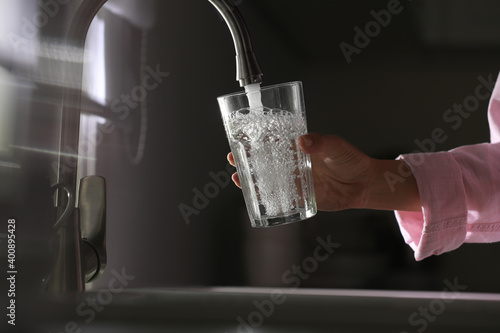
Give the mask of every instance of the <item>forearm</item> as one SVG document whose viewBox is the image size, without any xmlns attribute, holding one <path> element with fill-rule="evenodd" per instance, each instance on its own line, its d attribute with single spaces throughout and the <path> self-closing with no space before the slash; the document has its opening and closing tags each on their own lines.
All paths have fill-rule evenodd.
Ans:
<svg viewBox="0 0 500 333">
<path fill-rule="evenodd" d="M 421 206 L 418 188 L 416 181 L 408 165 L 403 160 L 384 160 L 372 159 L 371 173 L 367 186 L 366 203 L 364 208 L 370 209 L 389 210 L 414 211 L 421 211 Z"/>
</svg>

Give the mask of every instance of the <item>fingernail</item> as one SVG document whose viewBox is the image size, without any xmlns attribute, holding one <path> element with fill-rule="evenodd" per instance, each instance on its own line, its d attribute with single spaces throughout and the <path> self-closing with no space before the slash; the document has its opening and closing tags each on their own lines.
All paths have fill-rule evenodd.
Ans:
<svg viewBox="0 0 500 333">
<path fill-rule="evenodd" d="M 305 135 L 301 137 L 303 138 L 302 139 L 305 146 L 311 147 L 313 145 L 313 141 L 309 136 Z"/>
</svg>

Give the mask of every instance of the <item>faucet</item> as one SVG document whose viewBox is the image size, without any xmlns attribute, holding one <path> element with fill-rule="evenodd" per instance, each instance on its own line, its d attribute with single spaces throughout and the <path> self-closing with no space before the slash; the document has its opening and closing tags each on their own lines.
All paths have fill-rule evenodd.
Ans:
<svg viewBox="0 0 500 333">
<path fill-rule="evenodd" d="M 82 293 L 85 289 L 85 283 L 93 281 L 103 273 L 106 263 L 106 185 L 103 177 L 93 176 L 85 177 L 78 182 L 77 177 L 78 153 L 80 120 L 81 89 L 68 89 L 64 90 L 63 99 L 60 150 L 57 173 L 57 183 L 52 187 L 56 193 L 56 222 L 53 227 L 57 256 L 54 270 L 45 285 L 48 292 L 65 295 Z M 232 35 L 236 54 L 236 78 L 241 87 L 251 84 L 261 83 L 263 74 L 254 53 L 248 29 L 236 5 L 230 0 L 208 0 L 223 17 Z M 81 4 L 77 9 L 72 22 L 64 37 L 75 46 L 83 49 L 88 30 L 94 17 L 107 0 L 80 0 Z M 79 184 L 79 194 L 77 203 L 75 191 Z M 76 74 L 82 77 L 83 64 Z"/>
<path fill-rule="evenodd" d="M 228 26 L 232 36 L 235 47 L 236 55 L 236 66 L 237 76 L 236 80 L 239 81 L 241 87 L 251 84 L 257 83 L 261 83 L 263 75 L 256 57 L 253 51 L 251 40 L 246 24 L 239 11 L 231 0 L 209 0 L 216 8 L 222 16 Z"/>
</svg>

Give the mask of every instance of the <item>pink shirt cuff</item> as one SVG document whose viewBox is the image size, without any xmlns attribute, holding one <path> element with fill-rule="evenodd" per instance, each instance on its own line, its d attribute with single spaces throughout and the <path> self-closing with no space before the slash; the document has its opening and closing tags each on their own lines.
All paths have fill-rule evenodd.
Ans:
<svg viewBox="0 0 500 333">
<path fill-rule="evenodd" d="M 416 212 L 396 211 L 396 217 L 403 236 L 406 242 L 415 252 L 415 260 L 421 260 L 432 255 L 436 255 L 456 249 L 464 242 L 467 231 L 467 206 L 465 190 L 459 166 L 451 154 L 447 152 L 429 153 L 403 155 L 397 158 L 402 159 L 411 167 L 419 188 L 422 207 L 422 212 Z"/>
<path fill-rule="evenodd" d="M 488 118 L 490 127 L 491 143 L 463 146 L 447 152 L 410 154 L 400 156 L 410 167 L 418 185 L 422 209 L 420 213 L 399 211 L 395 212 L 403 237 L 415 252 L 415 260 L 421 260 L 429 256 L 441 254 L 456 249 L 465 242 L 495 242 L 500 240 L 500 170 L 498 166 L 500 162 L 500 84 L 494 85 L 493 75 L 489 74 L 487 78 L 479 77 L 480 84 L 476 90 L 480 89 L 492 91 L 488 112 Z"/>
</svg>

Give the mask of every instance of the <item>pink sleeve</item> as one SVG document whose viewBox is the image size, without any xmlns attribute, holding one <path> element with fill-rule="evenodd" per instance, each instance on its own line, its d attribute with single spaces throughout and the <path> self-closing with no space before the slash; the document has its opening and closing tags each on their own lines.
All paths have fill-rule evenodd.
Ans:
<svg viewBox="0 0 500 333">
<path fill-rule="evenodd" d="M 498 84 L 493 91 L 488 111 L 490 129 L 491 143 L 464 146 L 447 152 L 409 154 L 400 156 L 410 167 L 416 179 L 421 199 L 422 212 L 413 212 L 399 211 L 395 212 L 403 237 L 415 252 L 416 261 L 432 255 L 437 255 L 456 249 L 465 242 L 474 243 L 484 243 L 500 241 L 500 88 Z M 397 192 L 397 183 L 394 188 Z"/>
</svg>

